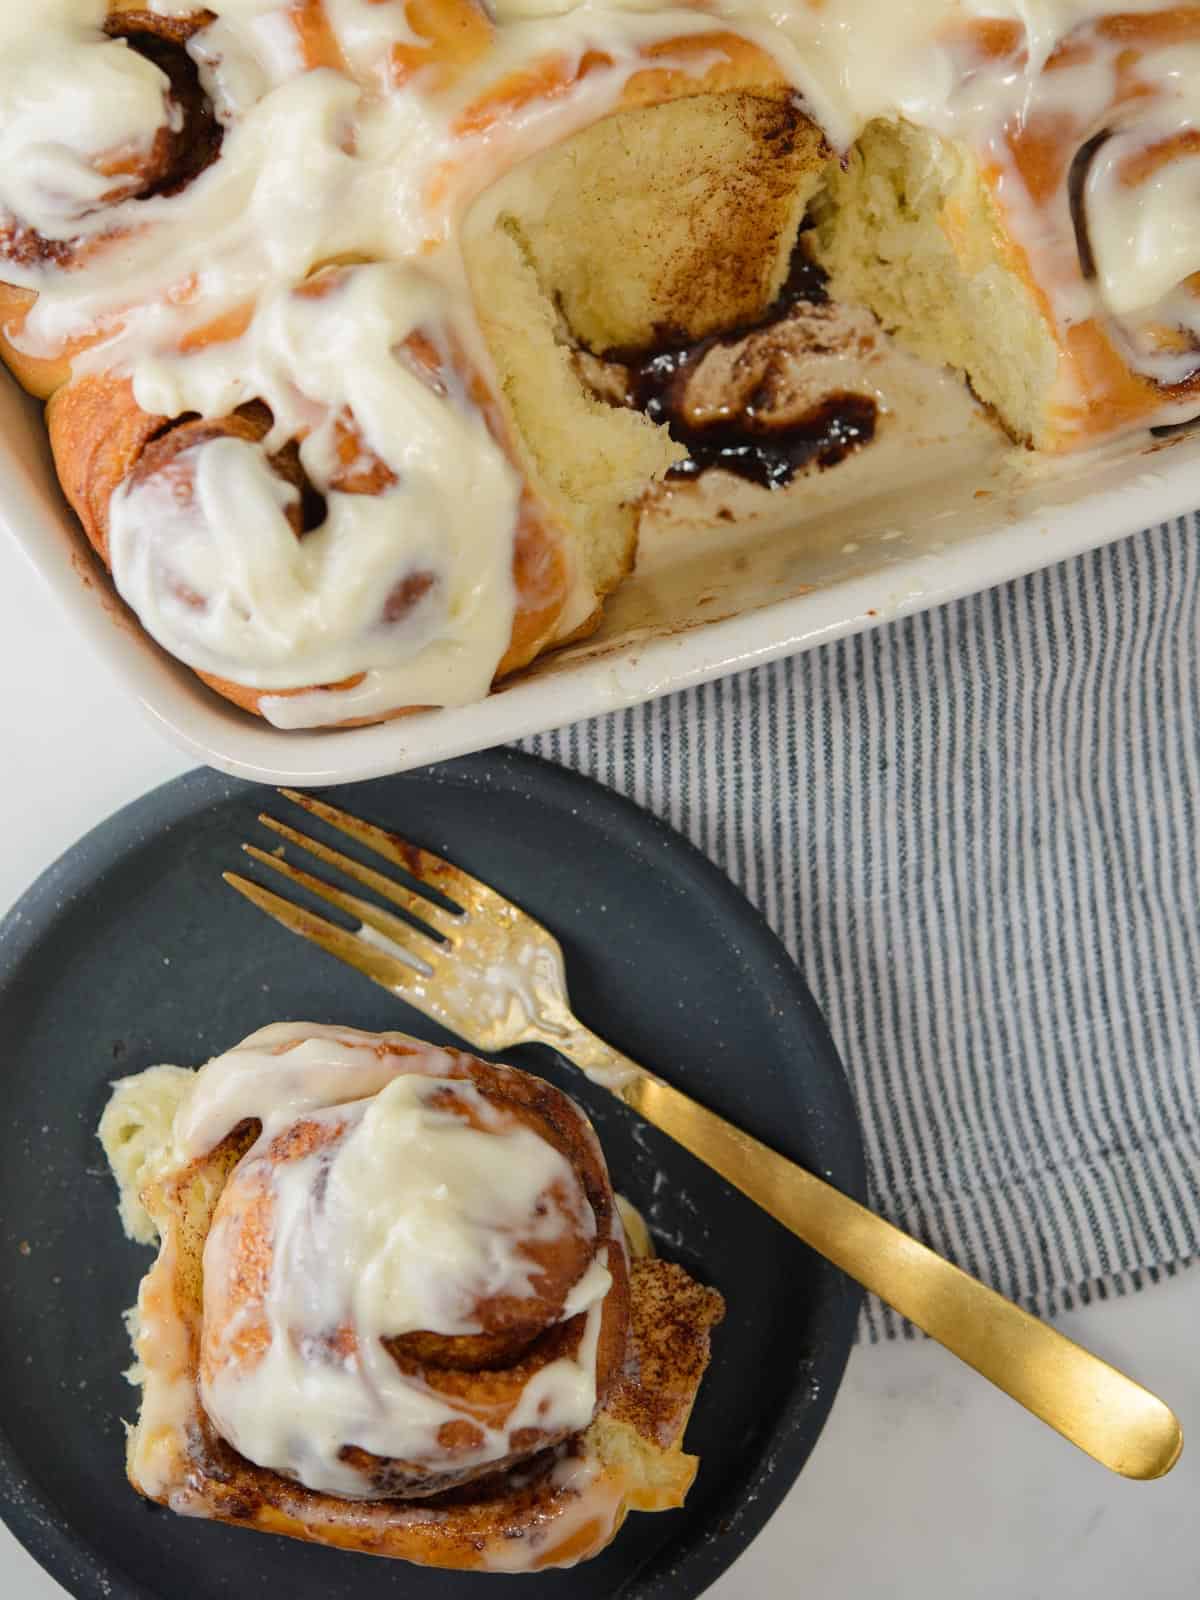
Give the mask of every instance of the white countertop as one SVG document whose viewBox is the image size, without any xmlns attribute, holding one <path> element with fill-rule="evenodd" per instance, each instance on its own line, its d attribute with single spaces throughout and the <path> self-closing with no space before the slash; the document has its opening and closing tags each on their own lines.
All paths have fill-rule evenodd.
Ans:
<svg viewBox="0 0 1200 1600">
<path fill-rule="evenodd" d="M 1096 1600 L 1135 1594 L 1138 1600 L 1191 1600 L 1200 1590 L 1200 1558 L 1189 1520 L 1200 1503 L 1200 1444 L 1162 1483 L 1130 1485 L 1095 1466 L 937 1348 L 924 1342 L 857 1349 L 819 1450 L 783 1508 L 752 1548 L 710 1594 L 714 1600 L 778 1600 L 800 1593 L 831 1600 Z M 6 767 L 1 803 L 0 911 L 85 830 L 145 790 L 185 770 L 190 762 L 167 745 L 100 663 L 68 634 L 56 605 L 34 576 L 5 548 L 0 593 L 0 682 Z M 1200 1320 L 1200 1272 L 1193 1270 L 1146 1294 L 1099 1305 L 1063 1320 L 1063 1328 L 1164 1396 L 1200 1441 L 1200 1372 L 1194 1331 Z M 6 1600 L 61 1600 L 62 1592 L 0 1527 L 0 1595 Z"/>
</svg>

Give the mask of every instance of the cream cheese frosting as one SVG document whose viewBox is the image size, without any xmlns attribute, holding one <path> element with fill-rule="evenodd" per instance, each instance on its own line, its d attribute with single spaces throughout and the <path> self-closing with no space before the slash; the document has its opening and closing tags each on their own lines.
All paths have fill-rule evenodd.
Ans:
<svg viewBox="0 0 1200 1600">
<path fill-rule="evenodd" d="M 145 363 L 137 378 L 138 399 L 150 413 L 222 416 L 255 397 L 267 401 L 275 421 L 263 448 L 237 439 L 214 439 L 188 452 L 195 491 L 187 505 L 159 477 L 119 491 L 112 504 L 109 539 L 113 579 L 151 634 L 191 666 L 267 689 L 336 682 L 364 670 L 372 676 L 358 703 L 370 693 L 381 707 L 483 697 L 511 632 L 514 604 L 509 536 L 519 496 L 517 476 L 464 394 L 438 394 L 400 358 L 405 339 L 439 320 L 444 299 L 436 283 L 415 266 L 381 264 L 356 268 L 316 301 L 283 290 L 264 300 L 243 339 Z M 264 449 L 278 448 L 307 426 L 299 457 L 311 481 L 325 487 L 327 516 L 309 537 L 297 541 L 283 514 L 299 492 L 271 472 Z M 338 424 L 352 414 L 365 447 L 396 470 L 398 482 L 378 495 L 336 491 Z M 396 624 L 381 618 L 381 600 L 415 573 L 433 579 L 419 600 Z M 404 634 L 404 663 L 396 663 L 396 631 Z M 209 597 L 204 609 L 187 601 L 195 593 Z"/>
<path fill-rule="evenodd" d="M 563 1300 L 559 1319 L 585 1318 L 577 1347 L 533 1371 L 504 1422 L 489 1426 L 467 1409 L 479 1441 L 453 1455 L 458 1470 L 504 1459 L 524 1429 L 554 1435 L 578 1432 L 590 1423 L 597 1404 L 597 1350 L 603 1307 L 613 1281 L 605 1263 L 610 1240 L 623 1250 L 619 1221 L 602 1238 L 581 1182 L 563 1153 L 482 1095 L 447 1053 L 401 1039 L 405 1054 L 376 1050 L 377 1037 L 334 1027 L 281 1023 L 262 1029 L 194 1074 L 162 1066 L 120 1083 L 100 1131 L 122 1189 L 122 1216 L 148 1241 L 134 1187 L 183 1173 L 242 1123 L 257 1122 L 262 1130 L 228 1182 L 269 1202 L 271 1267 L 260 1302 L 233 1261 L 240 1212 L 218 1213 L 204 1247 L 205 1313 L 215 1318 L 214 1350 L 235 1354 L 257 1318 L 268 1334 L 259 1360 L 215 1361 L 200 1385 L 203 1408 L 222 1436 L 251 1461 L 343 1499 L 373 1498 L 379 1491 L 345 1455 L 346 1445 L 432 1471 L 446 1463 L 445 1429 L 465 1416 L 453 1397 L 408 1376 L 382 1342 L 417 1330 L 455 1337 L 480 1333 L 479 1306 L 500 1296 L 518 1302 L 536 1293 L 537 1268 L 527 1250 L 573 1232 L 591 1257 Z M 180 1386 L 162 1381 L 157 1352 L 143 1363 L 142 1478 L 153 1489 L 153 1441 L 187 1404 Z M 138 1349 L 163 1339 L 171 1321 L 146 1303 L 138 1322 Z M 338 1328 L 354 1328 L 353 1349 L 341 1360 L 309 1357 Z M 296 1159 L 274 1160 L 275 1141 L 303 1130 L 314 1147 Z M 238 1282 L 242 1310 L 224 1325 L 226 1285 Z"/>
<path fill-rule="evenodd" d="M 101 31 L 108 7 L 100 0 L 48 0 L 34 23 L 24 9 L 7 7 L 0 17 L 0 215 L 7 214 L 51 240 L 65 240 L 90 230 L 99 207 L 120 185 L 119 179 L 101 169 L 124 155 L 147 151 L 172 114 L 167 102 L 168 80 L 159 68 Z"/>
<path fill-rule="evenodd" d="M 593 1238 L 596 1224 L 566 1158 L 527 1127 L 506 1127 L 471 1084 L 415 1074 L 397 1077 L 369 1101 L 323 1109 L 314 1120 L 345 1132 L 331 1160 L 325 1150 L 277 1169 L 271 1180 L 274 1220 L 273 1264 L 264 1307 L 271 1334 L 269 1347 L 253 1369 L 223 1367 L 201 1387 L 205 1410 L 223 1436 L 251 1461 L 343 1498 L 374 1498 L 374 1490 L 340 1454 L 347 1443 L 373 1454 L 433 1468 L 446 1457 L 440 1431 L 463 1416 L 459 1407 L 400 1371 L 382 1340 L 419 1330 L 455 1336 L 482 1332 L 472 1308 L 487 1295 L 529 1296 L 533 1270 L 518 1241 L 553 1238 L 570 1221 Z M 510 1455 L 513 1436 L 533 1424 L 551 1432 L 574 1432 L 588 1426 L 597 1402 L 595 1359 L 601 1307 L 612 1278 L 595 1260 L 564 1308 L 564 1316 L 587 1312 L 588 1325 L 578 1353 L 545 1365 L 526 1385 L 520 1402 L 501 1428 L 482 1429 L 479 1446 L 454 1458 L 457 1468 L 475 1467 Z M 339 1363 L 306 1359 L 307 1347 L 346 1323 L 355 1329 L 355 1355 Z M 226 1232 L 218 1223 L 205 1247 L 205 1281 L 229 1276 Z M 468 1127 L 438 1103 L 449 1092 L 484 1119 L 484 1127 Z"/>
</svg>

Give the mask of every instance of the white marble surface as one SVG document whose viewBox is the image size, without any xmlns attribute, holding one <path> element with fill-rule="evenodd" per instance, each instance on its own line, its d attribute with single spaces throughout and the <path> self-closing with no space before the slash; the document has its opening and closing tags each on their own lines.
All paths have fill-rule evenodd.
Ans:
<svg viewBox="0 0 1200 1600">
<path fill-rule="evenodd" d="M 1189 1600 L 1200 1592 L 1200 1542 L 1190 1521 L 1200 1503 L 1200 1447 L 1158 1484 L 1130 1484 L 1114 1478 L 1070 1448 L 934 1346 L 913 1344 L 858 1349 L 818 1452 L 789 1499 L 757 1543 L 711 1592 L 713 1600 L 777 1600 L 800 1593 L 832 1600 L 1099 1600 L 1132 1594 L 1143 1600 Z M 0 593 L 0 838 L 0 909 L 76 838 L 114 809 L 187 767 L 78 641 L 64 635 L 60 613 L 33 575 L 5 548 Z M 1098 1306 L 1065 1320 L 1067 1330 L 1168 1398 L 1200 1440 L 1200 1376 L 1195 1329 L 1200 1319 L 1200 1271 L 1140 1296 Z M 61 1600 L 62 1592 L 0 1528 L 0 1596 L 5 1600 Z"/>
</svg>

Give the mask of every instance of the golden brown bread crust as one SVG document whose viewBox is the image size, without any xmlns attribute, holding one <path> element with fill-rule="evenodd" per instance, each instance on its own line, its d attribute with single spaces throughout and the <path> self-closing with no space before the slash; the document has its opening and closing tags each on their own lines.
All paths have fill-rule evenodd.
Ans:
<svg viewBox="0 0 1200 1600">
<path fill-rule="evenodd" d="M 1062 340 L 1058 393 L 1050 403 L 1050 423 L 1041 447 L 1053 450 L 1073 449 L 1122 428 L 1152 419 L 1168 402 L 1187 402 L 1200 394 L 1200 350 L 1195 372 L 1181 383 L 1163 383 L 1133 369 L 1112 331 L 1095 318 L 1070 326 Z M 1200 10 L 1194 5 L 1174 5 L 1155 13 L 1119 13 L 1100 19 L 1095 26 L 1099 36 L 1120 46 L 1115 65 L 1115 89 L 1101 120 L 1105 128 L 1119 126 L 1124 118 L 1135 115 L 1147 92 L 1137 70 L 1144 52 L 1200 42 Z M 1022 121 L 1009 136 L 1009 146 L 1018 171 L 1034 203 L 1047 202 L 1070 186 L 1070 167 L 1097 130 L 1080 118 L 1060 117 Z M 1079 43 L 1070 37 L 1060 43 L 1045 66 L 1048 76 L 1069 66 L 1077 59 Z M 1043 295 L 1022 253 L 1021 266 L 1032 293 Z M 984 175 L 994 186 L 997 174 Z"/>
<path fill-rule="evenodd" d="M 634 107 L 664 104 L 673 100 L 743 89 L 791 101 L 795 92 L 776 62 L 766 51 L 732 33 L 716 32 L 670 39 L 641 47 L 638 57 L 646 63 L 630 75 L 617 102 L 607 114 Z M 614 65 L 612 58 L 601 50 L 589 50 L 578 56 L 551 54 L 492 85 L 460 113 L 453 128 L 463 135 L 478 135 L 517 116 L 532 104 L 564 97 L 591 74 Z"/>
<path fill-rule="evenodd" d="M 0 281 L 0 359 L 26 391 L 40 400 L 47 400 L 70 379 L 72 357 L 80 351 L 82 344 L 74 344 L 52 358 L 32 355 L 20 348 L 20 337 L 27 317 L 37 298 L 33 291 Z"/>
<path fill-rule="evenodd" d="M 47 422 L 52 450 L 62 489 L 97 554 L 108 564 L 109 507 L 113 496 L 135 470 L 147 445 L 168 423 L 168 419 L 141 411 L 134 397 L 130 380 L 97 374 L 58 389 L 47 405 Z"/>
<path fill-rule="evenodd" d="M 216 1433 L 198 1401 L 198 1379 L 207 1346 L 203 1257 L 206 1238 L 258 1130 L 244 1123 L 209 1154 L 154 1184 L 144 1197 L 163 1236 L 159 1257 L 141 1287 L 139 1353 L 148 1370 L 145 1382 L 187 1392 L 187 1407 L 154 1428 L 148 1409 L 129 1437 L 128 1472 L 134 1489 L 178 1511 L 332 1546 L 452 1569 L 513 1569 L 515 1552 L 529 1569 L 568 1564 L 594 1555 L 609 1541 L 629 1509 L 658 1510 L 681 1505 L 697 1466 L 679 1447 L 708 1357 L 710 1331 L 724 1313 L 720 1295 L 695 1283 L 682 1268 L 661 1261 L 637 1259 L 628 1270 L 620 1244 L 610 1244 L 607 1258 L 617 1300 L 605 1311 L 604 1340 L 598 1363 L 601 1409 L 584 1435 L 532 1456 L 515 1476 L 500 1472 L 416 1500 L 392 1498 L 350 1502 L 311 1490 L 245 1460 Z M 505 1105 L 560 1147 L 579 1173 L 603 1231 L 613 1206 L 612 1190 L 592 1135 L 575 1107 L 547 1083 L 450 1051 L 448 1076 L 467 1075 L 492 1103 Z M 249 1284 L 268 1267 L 270 1229 L 258 1232 L 260 1217 L 249 1216 L 240 1257 Z M 442 1382 L 476 1385 L 482 1401 L 508 1381 L 504 1372 L 443 1370 Z M 384 1054 L 417 1055 L 429 1048 L 391 1035 L 362 1044 Z M 292 1131 L 299 1159 L 311 1125 L 301 1121 Z"/>
<path fill-rule="evenodd" d="M 631 1272 L 630 1359 L 590 1431 L 593 1446 L 611 1463 L 637 1461 L 644 1470 L 626 1471 L 625 1501 L 629 1510 L 655 1512 L 681 1505 L 696 1476 L 699 1460 L 678 1450 L 709 1360 L 709 1333 L 723 1314 L 723 1303 L 713 1290 L 697 1283 L 679 1264 L 644 1258 L 635 1260 Z"/>
<path fill-rule="evenodd" d="M 720 1295 L 694 1282 L 682 1267 L 659 1260 L 634 1261 L 630 1276 L 631 1321 L 625 1374 L 587 1433 L 564 1453 L 550 1450 L 527 1465 L 518 1484 L 503 1474 L 414 1502 L 365 1501 L 352 1503 L 321 1495 L 246 1462 L 202 1421 L 192 1437 L 187 1483 L 213 1520 L 338 1548 L 453 1570 L 487 1570 L 492 1559 L 529 1540 L 537 1545 L 533 1570 L 572 1564 L 598 1555 L 620 1529 L 627 1511 L 656 1512 L 680 1507 L 696 1476 L 699 1461 L 678 1449 L 709 1357 L 710 1331 L 724 1314 Z M 557 1480 L 563 1460 L 598 1462 L 605 1516 L 579 1522 L 572 1517 L 577 1497 Z M 131 1486 L 145 1493 L 132 1474 Z"/>
<path fill-rule="evenodd" d="M 170 419 L 141 411 L 129 381 L 104 374 L 89 374 L 58 389 L 46 406 L 50 442 L 63 490 L 98 555 L 109 566 L 108 531 L 112 497 L 124 484 L 135 485 L 155 473 L 171 473 L 173 460 L 189 448 L 217 435 L 259 442 L 269 430 L 271 416 L 262 405 L 245 407 L 235 416 L 210 421 Z M 552 515 L 526 486 L 521 495 L 514 544 L 513 577 L 518 599 L 510 642 L 497 671 L 498 678 L 529 662 L 543 647 L 570 591 L 570 568 L 561 533 Z M 347 442 L 345 471 L 333 480 L 333 487 L 345 493 L 381 493 L 395 481 L 387 467 L 364 451 L 351 422 L 342 435 Z M 512 454 L 507 424 L 480 375 L 459 356 L 459 371 L 495 439 Z M 264 691 L 198 670 L 201 681 L 243 709 L 260 715 Z M 275 470 L 295 486 L 310 494 L 292 442 L 271 460 Z M 413 360 L 436 380 L 442 359 L 429 340 L 418 334 L 408 340 Z M 274 696 L 307 693 L 311 687 L 333 692 L 353 689 L 362 679 L 359 675 L 338 683 L 269 691 Z M 237 336 L 238 322 L 219 324 L 216 337 Z M 384 718 L 345 718 L 338 726 L 354 726 Z M 394 718 L 420 708 L 403 706 L 387 714 Z M 346 269 L 328 269 L 319 276 L 327 281 Z M 294 530 L 300 538 L 308 529 L 293 522 Z"/>
</svg>

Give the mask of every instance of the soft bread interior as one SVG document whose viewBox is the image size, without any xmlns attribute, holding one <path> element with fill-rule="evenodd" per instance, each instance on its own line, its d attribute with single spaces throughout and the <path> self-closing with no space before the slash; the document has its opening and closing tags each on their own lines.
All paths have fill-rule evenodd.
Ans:
<svg viewBox="0 0 1200 1600">
<path fill-rule="evenodd" d="M 560 309 L 572 336 L 594 353 L 643 348 L 669 339 L 683 344 L 758 318 L 780 289 L 804 209 L 817 189 L 829 152 L 818 129 L 789 100 L 728 91 L 623 111 L 584 130 L 510 175 L 499 212 L 527 256 L 544 291 Z"/>
<path fill-rule="evenodd" d="M 958 368 L 1016 438 L 1036 446 L 1047 444 L 1047 399 L 1055 378 L 1058 356 L 1051 325 L 1018 251 L 1009 242 L 993 196 L 967 150 L 908 123 L 878 120 L 867 127 L 844 164 L 830 163 L 824 186 L 814 202 L 813 251 L 829 274 L 835 299 L 867 306 L 902 344 L 932 363 Z"/>
<path fill-rule="evenodd" d="M 649 1257 L 634 1260 L 631 1276 L 631 1348 L 635 1355 L 639 1383 L 619 1382 L 585 1435 L 587 1448 L 622 1485 L 626 1509 L 653 1512 L 682 1506 L 699 1467 L 699 1458 L 682 1451 L 682 1440 L 708 1359 L 708 1330 L 722 1316 L 722 1303 L 716 1292 L 695 1282 L 681 1266 Z"/>
<path fill-rule="evenodd" d="M 125 1234 L 134 1242 L 150 1245 L 158 1241 L 158 1229 L 143 1203 L 142 1194 L 159 1176 L 170 1156 L 174 1116 L 196 1080 L 194 1071 L 169 1065 L 152 1066 L 136 1076 L 117 1081 L 97 1131 L 119 1190 L 119 1211 Z"/>
<path fill-rule="evenodd" d="M 573 351 L 643 350 L 665 341 L 684 343 L 759 319 L 779 290 L 806 207 L 819 182 L 828 152 L 818 131 L 789 101 L 730 91 L 622 111 L 584 130 L 512 172 L 477 204 L 462 237 L 467 270 L 511 423 L 533 482 L 570 530 L 592 604 L 613 588 L 633 563 L 638 503 L 649 484 L 685 453 L 663 429 L 594 397 L 578 374 Z"/>
<path fill-rule="evenodd" d="M 992 191 L 966 149 L 904 122 L 872 122 L 844 161 L 832 155 L 815 126 L 788 100 L 735 90 L 625 110 L 579 133 L 512 172 L 476 205 L 464 234 L 467 270 L 514 434 L 531 477 L 569 531 L 581 577 L 580 598 L 559 634 L 569 636 L 633 565 L 638 508 L 649 485 L 685 454 L 662 428 L 593 394 L 580 373 L 577 351 L 612 357 L 688 344 L 760 321 L 779 294 L 802 225 L 805 249 L 825 268 L 834 300 L 868 308 L 899 342 L 935 366 L 957 368 L 1015 438 L 1041 447 L 1054 444 L 1050 404 L 1059 352 L 1045 304 L 1007 235 Z"/>
<path fill-rule="evenodd" d="M 650 483 L 686 453 L 661 429 L 637 412 L 615 408 L 591 394 L 576 371 L 571 346 L 551 298 L 544 291 L 514 232 L 502 225 L 473 236 L 466 247 L 467 262 L 480 304 L 482 327 L 495 365 L 502 397 L 524 472 L 569 533 L 579 570 L 579 601 L 564 620 L 560 637 L 575 631 L 632 567 L 636 543 L 637 503 Z"/>
</svg>

